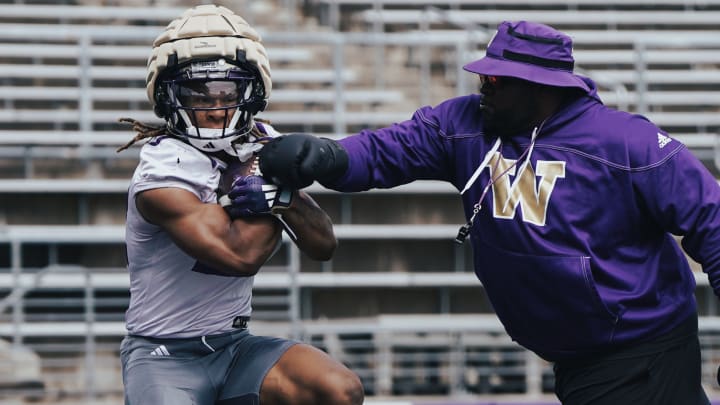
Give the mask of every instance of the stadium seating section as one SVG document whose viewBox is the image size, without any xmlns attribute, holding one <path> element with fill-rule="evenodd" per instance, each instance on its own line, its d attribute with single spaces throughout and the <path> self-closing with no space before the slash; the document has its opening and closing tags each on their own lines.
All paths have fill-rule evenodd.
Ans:
<svg viewBox="0 0 720 405">
<path fill-rule="evenodd" d="M 182 0 L 135 0 L 0 1 L 0 200 L 0 357 L 37 366 L 22 376 L 0 368 L 0 400 L 22 396 L 60 403 L 61 398 L 122 398 L 117 352 L 128 298 L 123 233 L 128 179 L 137 161 L 138 146 L 118 154 L 114 151 L 134 135 L 116 120 L 124 116 L 157 123 L 146 99 L 144 79 L 149 46 L 162 27 L 195 2 Z M 488 1 L 458 0 L 248 0 L 216 2 L 238 9 L 261 32 L 271 60 L 274 86 L 269 108 L 260 115 L 283 132 L 308 132 L 339 138 L 364 128 L 380 127 L 409 118 L 415 108 L 478 90 L 476 78 L 462 71 L 463 64 L 480 56 L 499 21 L 525 19 L 549 23 L 573 35 L 578 69 L 599 81 L 601 97 L 607 104 L 646 115 L 689 146 L 714 173 L 718 174 L 720 113 L 720 0 L 502 0 Z M 461 396 L 469 394 L 512 394 L 525 399 L 553 398 L 551 366 L 510 341 L 497 321 L 471 268 L 471 251 L 452 242 L 463 215 L 457 191 L 443 183 L 421 182 L 389 190 L 344 195 L 313 185 L 308 191 L 331 214 L 341 246 L 331 262 L 318 263 L 300 254 L 289 241 L 256 279 L 252 332 L 292 337 L 308 341 L 342 360 L 360 374 L 369 396 Z M 708 392 L 717 397 L 714 373 L 720 357 L 718 304 L 703 273 L 693 264 L 697 275 L 704 361 L 703 376 Z"/>
</svg>

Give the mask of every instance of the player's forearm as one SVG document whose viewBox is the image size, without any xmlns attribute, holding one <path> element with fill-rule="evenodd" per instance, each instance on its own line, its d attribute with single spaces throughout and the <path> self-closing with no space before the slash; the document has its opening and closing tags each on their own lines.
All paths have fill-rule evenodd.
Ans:
<svg viewBox="0 0 720 405">
<path fill-rule="evenodd" d="M 253 275 L 257 273 L 262 265 L 270 258 L 281 238 L 281 227 L 274 218 L 268 217 L 260 217 L 256 218 L 244 218 L 233 220 L 230 226 L 228 244 L 232 252 L 230 257 L 231 267 L 234 272 L 244 275 Z"/>
<path fill-rule="evenodd" d="M 282 220 L 285 221 L 295 235 L 295 243 L 299 249 L 315 260 L 325 261 L 331 258 L 337 246 L 337 241 L 334 234 L 332 223 L 329 217 L 315 202 L 310 196 L 301 191 L 296 193 L 289 208 L 282 212 Z"/>
<path fill-rule="evenodd" d="M 192 256 L 202 263 L 209 266 L 219 273 L 230 276 L 251 276 L 257 273 L 261 267 L 273 253 L 281 237 L 281 227 L 273 217 L 236 219 L 232 222 L 219 206 L 207 204 L 209 211 L 217 211 L 209 215 L 205 215 L 202 221 L 194 220 L 182 227 L 186 231 L 176 238 L 176 243 Z"/>
</svg>

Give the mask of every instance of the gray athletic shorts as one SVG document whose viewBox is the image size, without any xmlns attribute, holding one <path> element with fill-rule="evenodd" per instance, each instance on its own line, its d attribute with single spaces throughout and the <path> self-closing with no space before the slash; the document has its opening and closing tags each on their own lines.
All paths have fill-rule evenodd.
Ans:
<svg viewBox="0 0 720 405">
<path fill-rule="evenodd" d="M 175 339 L 159 339 L 128 335 L 121 343 L 120 352 L 126 405 L 225 405 L 258 404 L 261 385 L 268 371 L 295 342 L 284 339 L 251 335 L 246 329 L 199 338 Z"/>
</svg>

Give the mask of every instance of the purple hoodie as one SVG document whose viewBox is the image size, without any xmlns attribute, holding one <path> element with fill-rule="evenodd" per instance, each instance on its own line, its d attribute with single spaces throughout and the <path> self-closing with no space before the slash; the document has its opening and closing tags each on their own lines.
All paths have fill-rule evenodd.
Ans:
<svg viewBox="0 0 720 405">
<path fill-rule="evenodd" d="M 374 131 L 367 130 L 339 141 L 349 152 L 350 164 L 345 175 L 329 187 L 343 192 L 392 187 L 420 179 L 445 180 L 462 191 L 484 160 L 486 164 L 462 196 L 466 218 L 470 217 L 484 190 L 488 188 L 471 231 L 475 273 L 484 286 L 498 316 L 511 338 L 550 362 L 598 353 L 629 343 L 649 340 L 664 334 L 696 313 L 694 277 L 684 254 L 671 235 L 682 235 L 684 248 L 692 258 L 702 264 L 717 295 L 720 291 L 720 188 L 714 177 L 685 146 L 641 116 L 608 108 L 598 99 L 594 82 L 586 80 L 592 91 L 547 120 L 533 141 L 530 132 L 504 140 L 493 154 L 497 137 L 483 133 L 483 122 L 478 108 L 482 95 L 469 95 L 448 100 L 437 106 L 419 108 L 410 120 Z"/>
</svg>

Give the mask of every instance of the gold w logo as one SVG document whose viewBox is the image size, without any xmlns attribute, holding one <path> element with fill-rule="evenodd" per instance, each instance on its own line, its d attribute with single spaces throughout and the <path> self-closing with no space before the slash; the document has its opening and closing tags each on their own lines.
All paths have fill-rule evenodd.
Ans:
<svg viewBox="0 0 720 405">
<path fill-rule="evenodd" d="M 530 164 L 517 166 L 515 160 L 504 158 L 496 151 L 488 165 L 490 169 L 492 178 L 507 170 L 509 171 L 492 184 L 493 195 L 494 217 L 508 219 L 512 219 L 519 204 L 521 208 L 523 221 L 541 226 L 545 225 L 548 203 L 558 178 L 565 178 L 565 161 L 546 161 L 538 160 L 536 170 Z M 493 168 L 497 169 L 497 174 L 493 173 Z M 510 181 L 510 176 L 514 177 L 514 182 Z M 539 176 L 539 182 L 535 181 Z"/>
</svg>

